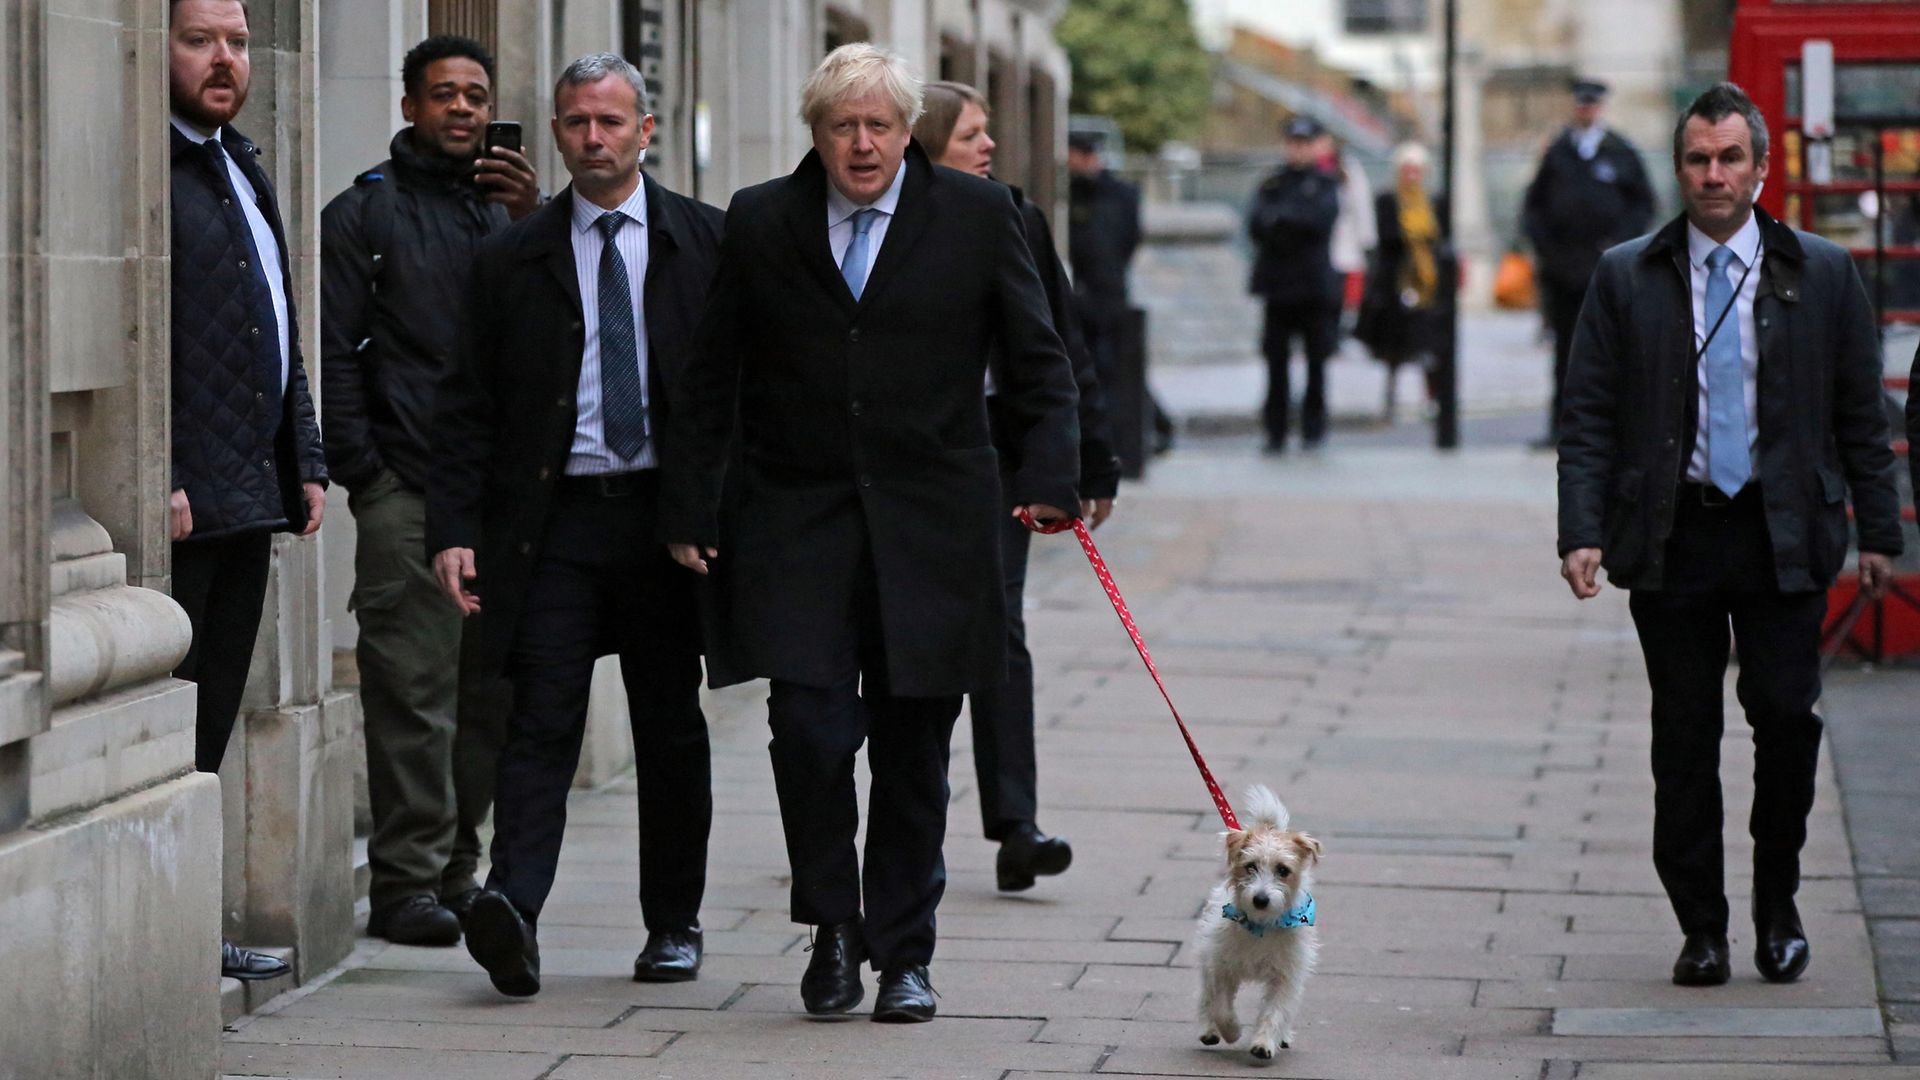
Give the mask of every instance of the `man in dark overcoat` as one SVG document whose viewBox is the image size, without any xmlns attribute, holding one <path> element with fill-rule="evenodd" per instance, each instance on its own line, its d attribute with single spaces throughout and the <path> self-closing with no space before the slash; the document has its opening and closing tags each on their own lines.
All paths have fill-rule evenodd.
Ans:
<svg viewBox="0 0 1920 1080">
<path fill-rule="evenodd" d="M 1585 78 L 1572 83 L 1572 122 L 1550 143 L 1524 198 L 1522 227 L 1535 251 L 1540 294 L 1555 341 L 1552 396 L 1546 436 L 1535 447 L 1552 447 L 1558 437 L 1568 359 L 1577 318 L 1591 278 L 1602 253 L 1614 245 L 1639 235 L 1651 224 L 1655 208 L 1653 193 L 1635 145 L 1603 123 L 1606 84 Z"/>
<path fill-rule="evenodd" d="M 736 194 L 693 377 L 682 382 L 665 448 L 664 517 L 676 559 L 697 570 L 724 569 L 734 638 L 746 673 L 770 678 L 771 753 L 793 875 L 792 918 L 819 928 L 800 992 L 810 1013 L 847 1012 L 863 998 L 859 964 L 869 958 L 881 976 L 874 1020 L 923 1022 L 935 1014 L 927 966 L 934 952 L 934 913 L 943 891 L 949 736 L 965 693 L 1007 679 L 998 528 L 1008 504 L 1054 519 L 1078 504 L 1074 381 L 1008 187 L 933 166 L 909 134 L 921 104 L 920 84 L 898 57 L 861 42 L 831 52 L 807 82 L 802 105 L 816 145 L 794 173 Z M 1023 453 L 1004 504 L 982 389 L 995 343 L 1005 359 L 995 373 L 1002 413 Z M 859 819 L 853 761 L 864 740 L 873 774 L 864 871 L 854 848 Z M 732 533 L 720 536 L 721 485 L 737 420 L 740 444 Z"/>
<path fill-rule="evenodd" d="M 1752 205 L 1767 171 L 1768 139 L 1763 117 L 1740 88 L 1724 82 L 1695 99 L 1675 130 L 1674 162 L 1686 212 L 1658 232 L 1612 249 L 1601 259 L 1575 335 L 1559 454 L 1559 544 L 1563 576 L 1581 600 L 1598 595 L 1597 570 L 1628 591 L 1652 692 L 1653 859 L 1686 939 L 1671 976 L 1680 986 L 1718 985 L 1729 978 L 1719 759 L 1723 728 L 1723 681 L 1731 643 L 1740 661 L 1737 695 L 1753 733 L 1754 766 L 1752 911 L 1757 969 L 1768 981 L 1791 981 L 1805 969 L 1811 952 L 1794 902 L 1821 738 L 1819 642 L 1829 588 L 1848 555 L 1847 495 L 1857 513 L 1860 587 L 1869 597 L 1883 592 L 1902 542 L 1873 313 L 1850 256 L 1834 243 L 1783 225 Z"/>
<path fill-rule="evenodd" d="M 699 922 L 711 812 L 709 744 L 699 700 L 700 642 L 696 581 L 673 565 L 658 542 L 658 466 L 676 390 L 691 361 L 695 325 L 716 265 L 724 217 L 718 210 L 666 190 L 637 169 L 655 126 L 640 73 L 619 56 L 596 53 L 569 64 L 556 85 L 553 133 L 574 183 L 541 208 L 483 243 L 472 270 L 460 349 L 438 399 L 426 537 L 443 590 L 469 614 L 484 605 L 483 662 L 506 670 L 515 695 L 499 766 L 490 874 L 464 925 L 468 949 L 504 994 L 530 996 L 541 986 L 535 928 L 554 878 L 597 658 L 617 652 L 628 698 L 638 769 L 642 911 L 649 938 L 634 967 L 636 981 L 693 979 L 703 956 Z"/>
</svg>

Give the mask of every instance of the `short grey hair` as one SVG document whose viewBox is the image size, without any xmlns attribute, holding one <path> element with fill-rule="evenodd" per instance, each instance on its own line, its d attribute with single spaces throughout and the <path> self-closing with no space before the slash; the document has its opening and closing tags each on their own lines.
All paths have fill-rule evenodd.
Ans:
<svg viewBox="0 0 1920 1080">
<path fill-rule="evenodd" d="M 1690 120 L 1697 116 L 1715 125 L 1730 115 L 1739 114 L 1746 120 L 1749 129 L 1752 153 L 1756 163 L 1767 160 L 1770 146 L 1769 133 L 1762 113 L 1742 88 L 1731 82 L 1721 82 L 1701 93 L 1679 118 L 1673 137 L 1673 158 L 1676 171 L 1681 167 L 1684 150 L 1684 132 Z"/>
<path fill-rule="evenodd" d="M 582 56 L 569 63 L 556 82 L 553 93 L 555 113 L 557 117 L 561 90 L 596 83 L 608 77 L 617 75 L 625 80 L 635 91 L 638 116 L 651 114 L 651 104 L 644 78 L 637 68 L 621 56 L 611 53 L 595 53 Z"/>
<path fill-rule="evenodd" d="M 904 125 L 909 128 L 919 120 L 923 110 L 923 84 L 902 56 L 868 42 L 854 42 L 837 47 L 825 57 L 808 78 L 802 89 L 801 117 L 810 127 L 820 124 L 832 109 L 848 101 L 864 97 L 877 90 L 894 105 Z"/>
</svg>

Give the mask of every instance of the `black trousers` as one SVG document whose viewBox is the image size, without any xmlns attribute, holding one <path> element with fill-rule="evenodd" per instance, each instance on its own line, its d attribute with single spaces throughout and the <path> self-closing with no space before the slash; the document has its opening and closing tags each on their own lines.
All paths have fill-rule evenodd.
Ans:
<svg viewBox="0 0 1920 1080">
<path fill-rule="evenodd" d="M 773 679 L 769 699 L 770 751 L 792 875 L 791 918 L 798 923 L 821 925 L 849 921 L 864 910 L 865 943 L 874 969 L 931 961 L 935 943 L 935 912 L 944 892 L 946 876 L 942 851 L 950 789 L 947 781 L 951 732 L 961 705 L 961 696 L 909 697 L 893 695 L 888 688 L 874 576 L 870 564 L 848 612 L 852 623 L 846 677 L 824 688 Z M 866 743 L 871 777 L 864 870 L 855 847 L 859 810 L 854 775 L 856 753 Z"/>
<path fill-rule="evenodd" d="M 1547 280 L 1542 282 L 1546 313 L 1554 338 L 1554 358 L 1552 392 L 1548 422 L 1549 437 L 1557 440 L 1560 427 L 1564 388 L 1574 334 L 1586 291 L 1586 285 L 1574 290 Z"/>
<path fill-rule="evenodd" d="M 969 695 L 976 776 L 985 838 L 1002 841 L 1018 826 L 1037 820 L 1037 780 L 1033 664 L 1026 642 L 1023 609 L 1025 585 L 1032 532 L 1009 514 L 1001 525 L 1001 554 L 1007 616 L 1008 681 L 991 688 Z"/>
<path fill-rule="evenodd" d="M 1291 341 L 1296 336 L 1303 340 L 1307 369 L 1307 379 L 1301 406 L 1302 439 L 1309 445 L 1317 444 L 1326 436 L 1327 410 L 1325 387 L 1325 363 L 1338 349 L 1339 303 L 1268 301 L 1265 306 L 1262 346 L 1269 373 L 1268 391 L 1262 415 L 1269 445 L 1283 446 L 1288 436 L 1291 401 L 1290 373 Z"/>
<path fill-rule="evenodd" d="M 188 653 L 173 672 L 174 677 L 197 684 L 195 767 L 202 772 L 219 771 L 244 695 L 269 577 L 271 532 L 257 529 L 206 540 L 190 539 L 172 544 L 172 597 L 187 613 L 193 633 Z"/>
<path fill-rule="evenodd" d="M 1695 486 L 1683 485 L 1673 533 L 1666 548 L 1668 588 L 1632 592 L 1630 607 L 1645 656 L 1652 693 L 1652 769 L 1655 781 L 1654 862 L 1684 933 L 1726 933 L 1730 914 L 1724 886 L 1719 745 L 1723 734 L 1723 681 L 1731 640 L 1740 661 L 1737 695 L 1753 735 L 1755 790 L 1749 825 L 1753 839 L 1755 895 L 1776 898 L 1792 897 L 1799 882 L 1799 856 L 1813 799 L 1822 724 L 1813 711 L 1820 693 L 1819 634 L 1827 603 L 1824 592 L 1782 593 L 1775 588 L 1771 546 L 1757 485 L 1751 485 L 1728 508 L 1703 509 Z"/>
<path fill-rule="evenodd" d="M 580 492 L 564 479 L 557 492 L 507 664 L 515 695 L 497 775 L 489 888 L 503 892 L 529 921 L 536 921 L 553 884 L 565 826 L 567 799 L 578 764 L 594 663 L 601 656 L 617 652 L 629 703 L 639 791 L 640 899 L 645 926 L 656 933 L 698 925 L 712 815 L 709 740 L 699 701 L 699 626 L 693 575 L 673 563 L 656 536 L 657 473 L 633 473 L 635 491 L 615 498 Z"/>
<path fill-rule="evenodd" d="M 483 640 L 480 621 L 485 615 L 468 616 L 462 635 L 457 712 L 452 757 L 452 771 L 456 813 L 456 827 L 451 854 L 441 878 L 440 894 L 448 898 L 474 886 L 482 849 L 479 832 L 492 812 L 500 753 L 505 742 L 513 698 L 512 680 L 489 670 L 481 660 Z"/>
</svg>

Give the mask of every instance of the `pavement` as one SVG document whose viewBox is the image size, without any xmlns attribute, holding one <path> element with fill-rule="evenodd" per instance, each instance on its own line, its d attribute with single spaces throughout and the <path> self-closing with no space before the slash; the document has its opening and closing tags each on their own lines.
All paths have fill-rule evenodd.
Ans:
<svg viewBox="0 0 1920 1080">
<path fill-rule="evenodd" d="M 1190 935 L 1219 865 L 1219 823 L 1159 698 L 1075 545 L 1063 536 L 1037 543 L 1028 611 L 1039 683 L 1042 826 L 1073 839 L 1074 868 L 1022 895 L 995 892 L 992 845 L 980 838 L 966 724 L 956 735 L 946 893 L 933 972 L 941 1018 L 925 1026 L 808 1019 L 797 1000 L 807 935 L 785 915 L 788 881 L 767 757 L 761 689 L 725 691 L 711 701 L 717 813 L 706 908 L 708 959 L 697 983 L 646 987 L 627 979 L 643 935 L 636 902 L 635 795 L 630 779 L 574 798 L 558 886 L 541 924 L 546 988 L 530 1001 L 501 998 L 461 949 L 414 949 L 366 939 L 343 966 L 236 1024 L 225 1038 L 226 1076 L 566 1080 L 649 1077 L 1025 1079 L 1088 1076 L 1653 1080 L 1920 1078 L 1895 1052 L 1912 1052 L 1913 968 L 1878 975 L 1907 998 L 1882 1010 L 1872 937 L 1913 935 L 1915 862 L 1871 870 L 1851 843 L 1831 761 L 1823 762 L 1801 895 L 1815 960 L 1801 982 L 1775 987 L 1753 973 L 1750 929 L 1735 919 L 1735 981 L 1711 991 L 1672 987 L 1666 973 L 1681 940 L 1648 860 L 1651 807 L 1644 676 L 1621 592 L 1576 604 L 1554 574 L 1552 458 L 1502 446 L 1441 455 L 1415 448 L 1348 446 L 1265 460 L 1250 437 L 1187 440 L 1123 493 L 1122 511 L 1098 536 L 1175 698 L 1232 797 L 1254 782 L 1271 784 L 1326 847 L 1315 888 L 1325 948 L 1294 1047 L 1270 1064 L 1198 1043 Z M 1729 882 L 1734 911 L 1746 909 L 1750 748 L 1736 721 L 1726 738 Z M 1882 671 L 1840 680 L 1893 717 L 1917 686 L 1914 673 Z M 1874 919 L 1862 905 L 1863 887 L 1905 905 L 1906 918 Z M 1898 803 L 1899 769 L 1884 761 L 1878 779 Z"/>
</svg>

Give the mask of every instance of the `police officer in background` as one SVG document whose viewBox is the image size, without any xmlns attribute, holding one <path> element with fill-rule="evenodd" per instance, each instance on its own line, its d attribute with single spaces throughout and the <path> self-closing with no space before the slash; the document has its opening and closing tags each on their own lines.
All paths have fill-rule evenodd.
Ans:
<svg viewBox="0 0 1920 1080">
<path fill-rule="evenodd" d="M 1525 195 L 1522 225 L 1535 250 L 1543 305 L 1555 339 L 1553 390 L 1546 436 L 1534 444 L 1536 449 L 1549 449 L 1558 444 L 1563 392 L 1574 330 L 1586 289 L 1603 251 L 1648 230 L 1655 210 L 1654 195 L 1635 145 L 1605 126 L 1602 114 L 1608 87 L 1598 80 L 1582 79 L 1572 82 L 1572 123 L 1548 145 L 1538 172 Z"/>
<path fill-rule="evenodd" d="M 1290 400 L 1289 370 L 1291 339 L 1301 337 L 1307 362 L 1307 380 L 1301 410 L 1303 444 L 1312 450 L 1324 439 L 1327 421 L 1324 364 L 1336 350 L 1342 286 L 1331 261 L 1331 239 L 1340 209 L 1341 179 L 1321 165 L 1316 152 L 1323 128 L 1311 117 L 1295 116 L 1285 124 L 1285 163 L 1256 189 L 1247 227 L 1256 252 L 1249 291 L 1265 300 L 1262 346 L 1269 370 L 1269 389 L 1263 412 L 1267 454 L 1283 453 L 1288 435 Z"/>
</svg>

